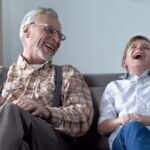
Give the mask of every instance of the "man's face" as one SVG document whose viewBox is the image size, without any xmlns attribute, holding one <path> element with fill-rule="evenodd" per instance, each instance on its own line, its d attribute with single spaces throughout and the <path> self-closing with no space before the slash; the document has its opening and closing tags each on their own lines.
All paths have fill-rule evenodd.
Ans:
<svg viewBox="0 0 150 150">
<path fill-rule="evenodd" d="M 52 16 L 44 15 L 40 15 L 35 18 L 34 22 L 33 22 L 29 25 L 28 32 L 28 39 L 27 41 L 29 46 L 30 52 L 28 52 L 32 55 L 33 59 L 36 59 L 40 61 L 40 60 L 44 62 L 49 60 L 52 59 L 53 56 L 57 50 L 59 48 L 61 39 L 60 39 L 61 27 L 59 22 L 58 19 Z M 53 32 L 51 31 L 52 29 L 53 31 Z"/>
<path fill-rule="evenodd" d="M 127 50 L 125 59 L 123 61 L 123 67 L 128 68 L 126 69 L 130 72 L 135 72 L 136 74 L 135 70 L 140 70 L 145 71 L 146 69 L 150 69 L 150 43 L 148 41 L 144 40 L 137 40 L 130 44 L 130 45 Z"/>
</svg>

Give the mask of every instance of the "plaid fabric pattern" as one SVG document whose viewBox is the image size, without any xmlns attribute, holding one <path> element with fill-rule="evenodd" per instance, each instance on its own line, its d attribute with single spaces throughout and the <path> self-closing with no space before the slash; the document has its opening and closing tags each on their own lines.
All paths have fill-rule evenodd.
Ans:
<svg viewBox="0 0 150 150">
<path fill-rule="evenodd" d="M 83 78 L 77 69 L 70 65 L 66 65 L 62 66 L 63 76 L 62 89 L 62 93 L 61 97 L 62 105 L 61 107 L 51 107 L 52 103 L 52 99 L 54 95 L 55 85 L 55 72 L 54 65 L 52 65 L 50 61 L 45 63 L 38 69 L 33 69 L 24 59 L 21 55 L 20 55 L 16 64 L 12 64 L 9 69 L 9 70 L 2 94 L 5 99 L 5 103 L 11 102 L 17 104 L 22 101 L 35 101 L 43 106 L 47 107 L 50 110 L 52 117 L 48 122 L 50 124 L 56 129 L 68 135 L 73 136 L 80 136 L 84 134 L 90 127 L 93 115 L 93 108 L 90 90 L 89 89 Z"/>
</svg>

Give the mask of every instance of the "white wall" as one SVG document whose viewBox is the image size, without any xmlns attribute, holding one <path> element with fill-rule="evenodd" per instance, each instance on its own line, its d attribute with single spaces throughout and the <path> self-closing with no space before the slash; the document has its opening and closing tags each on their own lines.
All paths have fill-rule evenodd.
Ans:
<svg viewBox="0 0 150 150">
<path fill-rule="evenodd" d="M 1 8 L 2 10 L 1 1 L 1 0 L 0 1 L 0 66 L 2 66 L 3 60 L 3 56 L 2 58 L 3 53 L 2 52 L 2 13 Z"/>
<path fill-rule="evenodd" d="M 21 44 L 19 40 L 19 29 L 21 20 L 25 13 L 31 9 L 40 6 L 52 7 L 58 12 L 62 26 L 63 32 L 67 35 L 67 40 L 63 42 L 61 47 L 55 57 L 54 62 L 57 64 L 71 64 L 75 66 L 83 73 L 100 73 L 117 72 L 121 72 L 126 71 L 120 67 L 121 60 L 125 45 L 127 43 L 128 39 L 137 34 L 141 34 L 150 38 L 150 20 L 149 22 L 150 14 L 150 10 L 149 8 L 150 4 L 150 0 L 2 0 L 3 30 L 3 55 L 4 65 L 8 66 L 17 59 L 18 55 L 22 52 L 22 48 Z"/>
</svg>

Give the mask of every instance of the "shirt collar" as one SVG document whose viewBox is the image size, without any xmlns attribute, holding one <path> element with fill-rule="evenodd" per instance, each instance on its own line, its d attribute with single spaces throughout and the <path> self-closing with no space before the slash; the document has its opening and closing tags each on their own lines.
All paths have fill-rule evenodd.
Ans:
<svg viewBox="0 0 150 150">
<path fill-rule="evenodd" d="M 28 69 L 33 71 L 35 69 L 32 67 L 33 66 L 29 64 L 22 55 L 19 55 L 17 63 L 17 66 L 23 69 Z M 42 66 L 37 69 L 35 70 L 37 70 L 43 67 L 43 66 L 47 66 L 48 64 L 48 66 L 52 65 L 50 60 L 48 61 L 47 61 L 40 65 Z"/>
<path fill-rule="evenodd" d="M 138 76 L 134 73 L 130 73 L 128 72 L 120 76 L 121 79 L 130 79 L 136 76 Z M 150 76 L 150 69 L 146 69 L 148 70 L 145 70 L 141 76 Z"/>
</svg>

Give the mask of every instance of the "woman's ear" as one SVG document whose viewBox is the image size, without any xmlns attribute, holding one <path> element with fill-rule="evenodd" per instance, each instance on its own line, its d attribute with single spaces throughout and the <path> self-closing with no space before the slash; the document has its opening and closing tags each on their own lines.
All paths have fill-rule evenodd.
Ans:
<svg viewBox="0 0 150 150">
<path fill-rule="evenodd" d="M 30 30 L 30 26 L 31 25 L 27 24 L 23 27 L 23 36 L 26 38 L 30 37 L 29 36 Z"/>
<path fill-rule="evenodd" d="M 121 65 L 122 67 L 127 69 L 127 66 L 125 58 L 122 60 L 122 64 Z"/>
</svg>

